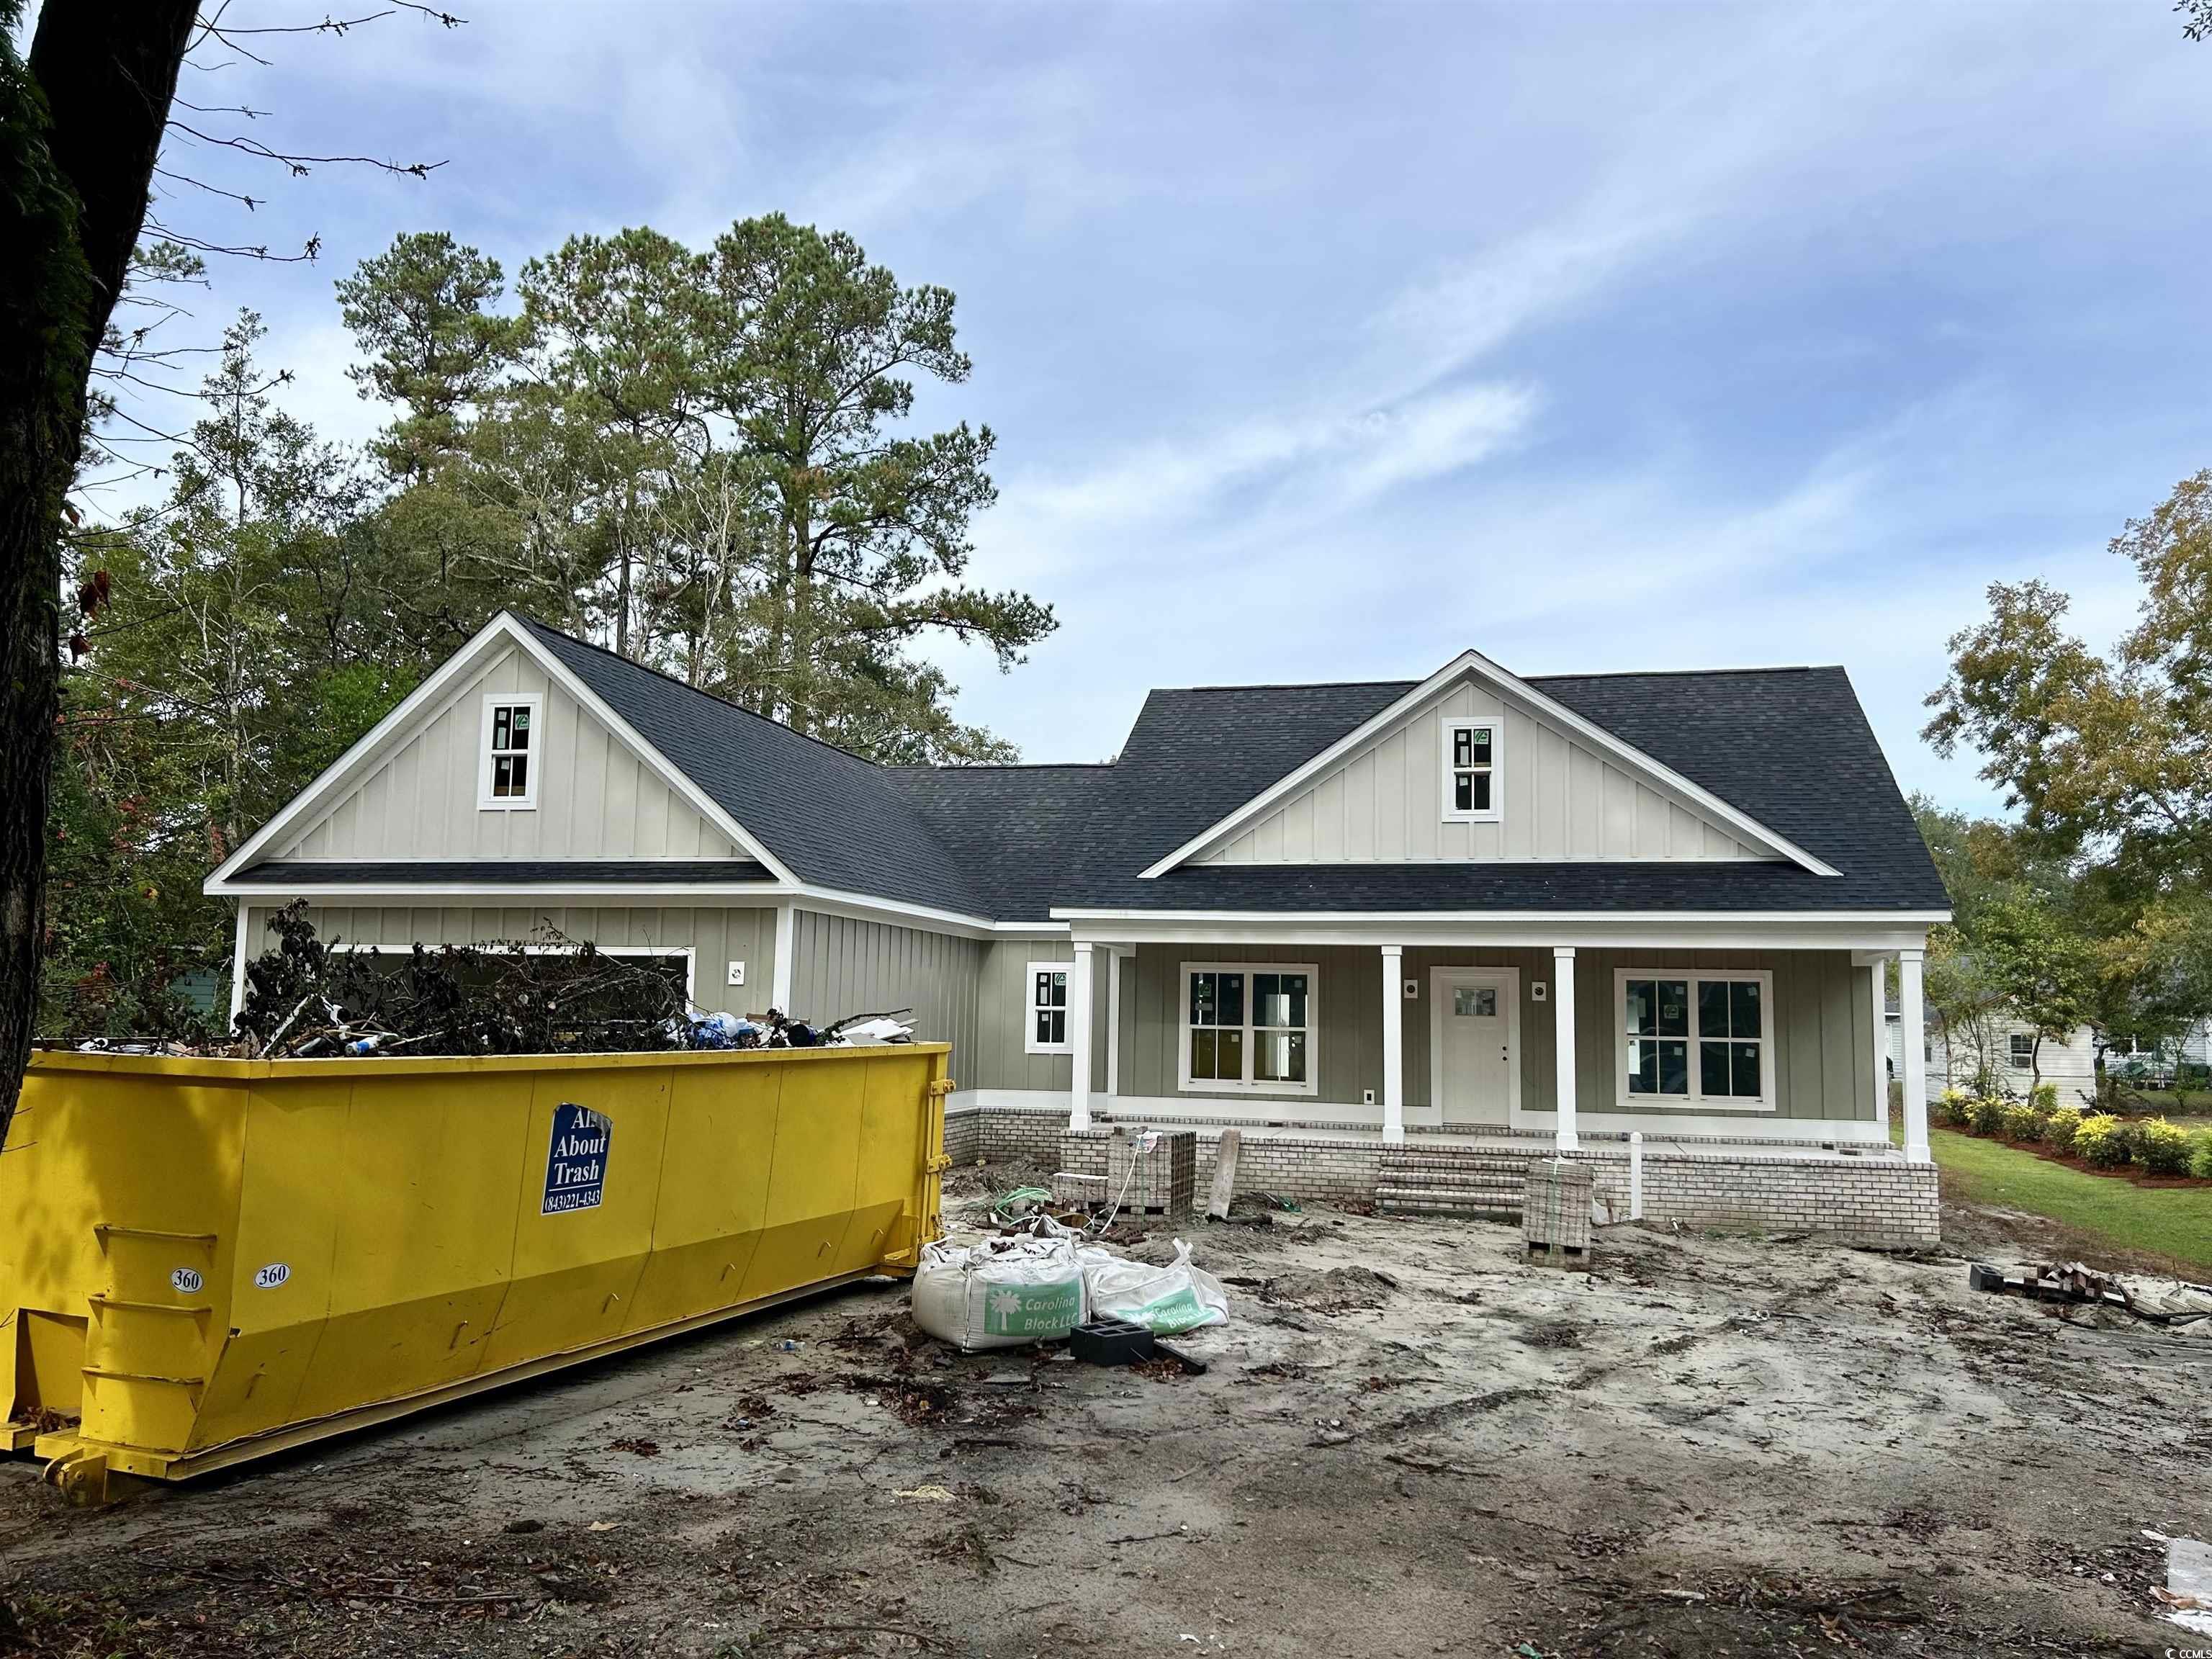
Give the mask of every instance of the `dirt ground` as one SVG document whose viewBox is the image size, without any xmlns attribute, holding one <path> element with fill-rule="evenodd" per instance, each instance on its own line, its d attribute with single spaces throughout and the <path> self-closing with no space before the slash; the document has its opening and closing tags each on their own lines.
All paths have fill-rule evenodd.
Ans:
<svg viewBox="0 0 2212 1659">
<path fill-rule="evenodd" d="M 1046 1654 L 1650 1656 L 2150 1654 L 2206 1644 L 2155 1619 L 2165 1552 L 2144 1530 L 2212 1538 L 2212 1341 L 1968 1292 L 1961 1255 L 1905 1259 L 1808 1242 L 1608 1229 L 1590 1274 L 1530 1267 L 1508 1227 L 1319 1212 L 1185 1231 L 1233 1297 L 1233 1322 L 1188 1339 L 1208 1372 L 1099 1370 L 1052 1351 L 962 1358 L 913 1327 L 902 1284 L 866 1285 L 99 1513 L 64 1509 L 29 1463 L 0 1463 L 0 1652 L 80 1656 Z M 1959 1212 L 1951 1227 L 1967 1249 L 2026 1261 L 2041 1243 L 2021 1218 Z M 961 1171 L 969 1194 L 1014 1185 L 1024 1170 Z M 1163 1259 L 1170 1240 L 1155 1232 L 1132 1253 Z"/>
</svg>

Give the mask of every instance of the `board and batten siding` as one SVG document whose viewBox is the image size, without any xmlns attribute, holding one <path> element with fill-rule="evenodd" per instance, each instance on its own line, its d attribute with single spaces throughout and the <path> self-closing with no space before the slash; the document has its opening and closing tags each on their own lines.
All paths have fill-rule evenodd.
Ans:
<svg viewBox="0 0 2212 1659">
<path fill-rule="evenodd" d="M 694 951 L 694 999 L 705 1009 L 740 1013 L 765 1011 L 774 975 L 775 911 L 769 908 L 495 906 L 484 907 L 313 906 L 307 914 L 321 939 L 404 951 L 415 945 L 481 945 L 509 941 L 529 943 L 540 926 L 550 926 L 569 939 L 608 945 Z M 248 956 L 256 956 L 275 944 L 265 926 L 274 908 L 256 905 L 248 914 Z M 727 987 L 727 963 L 745 963 L 745 987 Z"/>
<path fill-rule="evenodd" d="M 1141 945 L 1125 970 L 1121 1093 L 1206 1102 L 1232 1111 L 1274 1102 L 1309 1115 L 1321 1104 L 1364 1107 L 1364 1091 L 1382 1089 L 1381 955 L 1370 946 Z M 1872 1111 L 1875 1009 L 1867 974 L 1840 952 L 1644 950 L 1582 951 L 1576 960 L 1577 1114 L 1619 1113 L 1615 1044 L 1626 1041 L 1622 1013 L 1614 1005 L 1616 969 L 1763 969 L 1773 974 L 1774 1110 L 1740 1113 L 1749 1133 L 1772 1119 L 1859 1120 Z M 1310 962 L 1316 969 L 1315 1030 L 1318 1089 L 1315 1096 L 1182 1091 L 1179 1082 L 1183 963 Z M 1399 998 L 1407 1105 L 1420 1109 L 1434 1104 L 1431 1077 L 1431 970 L 1438 967 L 1509 966 L 1519 970 L 1521 1105 L 1524 1114 L 1553 1110 L 1557 1073 L 1553 1006 L 1535 1000 L 1534 985 L 1551 981 L 1555 962 L 1548 950 L 1407 949 L 1401 977 L 1417 982 L 1417 998 Z M 1630 1109 L 1641 1115 L 1714 1116 L 1725 1110 L 1704 1103 L 1668 1107 L 1639 1100 Z M 1009 1086 L 1066 1087 L 1064 1066 L 1058 1082 Z"/>
<path fill-rule="evenodd" d="M 980 975 L 979 1039 L 973 1061 L 959 1079 L 962 1088 L 1065 1091 L 1072 1087 L 1072 1057 L 1027 1053 L 1028 970 L 1030 963 L 1072 963 L 1074 951 L 1066 939 L 995 939 L 984 946 Z M 1102 946 L 1093 954 L 1092 1090 L 1103 1095 L 1107 1076 L 1108 951 Z M 1130 966 L 1123 965 L 1125 1000 L 1133 982 Z M 1125 1075 L 1121 1084 L 1123 1093 L 1133 1092 Z"/>
<path fill-rule="evenodd" d="M 793 1014 L 818 1026 L 859 1013 L 910 1009 L 918 1040 L 951 1042 L 954 1079 L 962 1089 L 973 1086 L 963 1074 L 978 1047 L 978 986 L 984 945 L 980 941 L 918 929 L 798 909 L 793 917 Z"/>
<path fill-rule="evenodd" d="M 1723 824 L 1707 819 L 1485 685 L 1462 680 L 1327 771 L 1200 862 L 1217 864 L 1279 864 L 1504 860 L 1729 860 L 1764 856 Z M 1493 787 L 1502 817 L 1495 822 L 1446 822 L 1443 814 L 1442 721 L 1460 718 L 1495 718 L 1501 722 Z"/>
<path fill-rule="evenodd" d="M 541 668 L 519 649 L 511 649 L 488 665 L 322 817 L 270 856 L 301 860 L 642 859 L 731 858 L 739 852 L 645 764 L 605 723 L 551 684 Z M 538 720 L 536 806 L 527 810 L 486 810 L 478 806 L 484 697 L 497 692 L 543 696 Z"/>
</svg>

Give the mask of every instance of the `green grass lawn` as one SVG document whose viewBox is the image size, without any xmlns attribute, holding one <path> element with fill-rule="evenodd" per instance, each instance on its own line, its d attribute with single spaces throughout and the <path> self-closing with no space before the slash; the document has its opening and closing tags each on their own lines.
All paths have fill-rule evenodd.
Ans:
<svg viewBox="0 0 2212 1659">
<path fill-rule="evenodd" d="M 1999 1142 L 1931 1126 L 1931 1150 L 1951 1191 L 1966 1200 L 2033 1212 L 2122 1247 L 2178 1259 L 2200 1273 L 2212 1273 L 2212 1187 L 2146 1190 L 2123 1178 L 2089 1175 Z"/>
<path fill-rule="evenodd" d="M 2212 1115 L 2212 1091 L 2193 1087 L 2182 1095 L 2172 1090 L 2136 1089 L 2123 1084 L 2119 1090 L 2122 1107 L 2127 1113 L 2197 1118 Z"/>
</svg>

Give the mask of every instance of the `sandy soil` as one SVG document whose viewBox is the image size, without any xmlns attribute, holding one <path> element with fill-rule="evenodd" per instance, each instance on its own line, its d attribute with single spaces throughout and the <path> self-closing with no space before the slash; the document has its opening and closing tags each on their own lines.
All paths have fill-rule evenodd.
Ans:
<svg viewBox="0 0 2212 1659">
<path fill-rule="evenodd" d="M 1908 1260 L 1812 1243 L 1612 1229 L 1589 1275 L 1527 1266 L 1509 1228 L 1320 1212 L 1195 1231 L 1200 1261 L 1229 1281 L 1234 1322 L 1189 1339 L 1207 1374 L 1097 1370 L 1055 1352 L 961 1358 L 912 1327 L 903 1285 L 868 1286 L 100 1513 L 62 1509 L 28 1464 L 0 1464 L 0 1581 L 13 1615 L 0 1651 L 71 1656 L 815 1655 L 1115 1653 L 1635 1655 L 2160 1653 L 2193 1639 L 2154 1619 L 2164 1552 L 2142 1529 L 2212 1537 L 2212 1339 L 2103 1324 L 1966 1290 L 1961 1258 Z M 2024 1260 L 2038 1243 L 2017 1218 L 1959 1216 L 1960 1236 Z M 966 1184 L 1005 1188 L 1023 1173 L 999 1168 Z"/>
</svg>

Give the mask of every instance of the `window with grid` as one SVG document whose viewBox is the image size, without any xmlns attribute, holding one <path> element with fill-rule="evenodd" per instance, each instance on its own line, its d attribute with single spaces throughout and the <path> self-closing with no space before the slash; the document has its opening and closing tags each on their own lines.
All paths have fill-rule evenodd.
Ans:
<svg viewBox="0 0 2212 1659">
<path fill-rule="evenodd" d="M 1026 1051 L 1036 1054 L 1069 1052 L 1068 1019 L 1070 968 L 1066 963 L 1030 963 L 1027 978 L 1029 987 Z"/>
<path fill-rule="evenodd" d="M 2035 1057 L 2035 1041 L 2032 1033 L 2012 1033 L 2009 1036 L 2010 1061 L 2014 1067 L 2026 1069 L 2033 1066 Z"/>
<path fill-rule="evenodd" d="M 1620 1094 L 1629 1101 L 1707 1102 L 1725 1106 L 1765 1106 L 1769 1100 L 1766 1011 L 1771 980 L 1767 975 L 1703 975 L 1631 971 L 1620 975 L 1624 1035 Z"/>
<path fill-rule="evenodd" d="M 1312 1007 L 1316 969 L 1310 966 L 1224 966 L 1187 963 L 1184 969 L 1183 1085 L 1201 1091 L 1249 1090 L 1278 1093 L 1310 1093 L 1316 1091 Z"/>
<path fill-rule="evenodd" d="M 483 727 L 484 757 L 480 805 L 515 809 L 534 807 L 539 701 L 537 697 L 494 697 L 486 699 Z"/>
<path fill-rule="evenodd" d="M 1444 817 L 1449 820 L 1482 821 L 1498 817 L 1497 769 L 1498 737 L 1497 722 L 1486 720 L 1447 720 L 1443 723 Z"/>
</svg>

